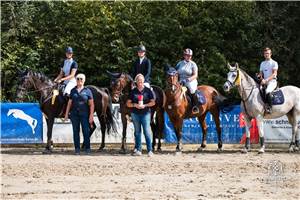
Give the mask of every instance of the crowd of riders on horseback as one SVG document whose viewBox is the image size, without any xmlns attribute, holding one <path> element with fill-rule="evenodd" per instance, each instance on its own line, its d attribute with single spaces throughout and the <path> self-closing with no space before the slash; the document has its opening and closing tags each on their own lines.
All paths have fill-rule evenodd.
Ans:
<svg viewBox="0 0 300 200">
<path fill-rule="evenodd" d="M 92 92 L 84 84 L 86 78 L 84 74 L 75 75 L 78 69 L 78 64 L 73 58 L 73 49 L 70 47 L 66 47 L 66 58 L 64 61 L 59 74 L 54 81 L 64 85 L 63 96 L 64 94 L 64 102 L 63 111 L 67 120 L 69 116 L 72 122 L 75 148 L 75 153 L 80 155 L 79 140 L 79 126 L 82 125 L 85 141 L 86 153 L 90 153 L 89 133 L 88 129 L 95 125 L 93 121 L 93 115 L 94 109 Z M 151 74 L 152 68 L 150 59 L 146 57 L 146 49 L 144 45 L 139 45 L 137 52 L 138 58 L 134 61 L 130 75 L 135 80 L 131 86 L 131 91 L 126 103 L 127 107 L 130 109 L 135 131 L 135 147 L 132 155 L 141 155 L 141 126 L 146 139 L 148 155 L 153 156 L 151 145 L 150 130 L 150 107 L 155 106 L 155 94 L 151 86 Z M 198 65 L 192 60 L 193 52 L 189 47 L 183 50 L 183 60 L 177 63 L 176 68 L 169 68 L 169 74 L 178 74 L 180 84 L 188 89 L 186 93 L 190 98 L 191 110 L 191 114 L 195 115 L 199 113 L 199 98 L 196 93 L 198 86 Z M 271 58 L 272 52 L 270 48 L 264 48 L 264 55 L 265 59 L 260 65 L 258 76 L 265 95 L 265 106 L 266 112 L 271 113 L 272 92 L 277 86 L 277 80 L 278 63 Z"/>
</svg>

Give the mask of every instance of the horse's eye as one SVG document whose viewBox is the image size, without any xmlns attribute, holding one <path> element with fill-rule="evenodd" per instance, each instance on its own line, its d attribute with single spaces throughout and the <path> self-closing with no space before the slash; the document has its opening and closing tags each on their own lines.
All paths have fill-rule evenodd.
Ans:
<svg viewBox="0 0 300 200">
<path fill-rule="evenodd" d="M 234 77 L 236 77 L 236 74 L 231 75 Z"/>
</svg>

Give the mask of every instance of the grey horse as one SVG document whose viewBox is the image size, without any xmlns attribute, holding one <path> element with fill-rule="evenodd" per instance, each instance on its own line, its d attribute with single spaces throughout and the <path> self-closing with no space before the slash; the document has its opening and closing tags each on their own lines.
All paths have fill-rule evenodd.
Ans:
<svg viewBox="0 0 300 200">
<path fill-rule="evenodd" d="M 249 129 L 251 125 L 251 119 L 255 117 L 257 121 L 260 139 L 260 146 L 259 153 L 264 153 L 265 149 L 264 140 L 263 119 L 268 119 L 277 118 L 286 115 L 290 124 L 292 125 L 292 139 L 289 148 L 289 152 L 298 151 L 299 149 L 299 132 L 297 124 L 300 119 L 300 88 L 293 86 L 285 86 L 280 88 L 284 94 L 285 100 L 283 104 L 279 105 L 273 105 L 272 112 L 271 114 L 265 114 L 264 103 L 259 90 L 259 84 L 254 81 L 246 72 L 239 68 L 237 62 L 234 67 L 227 63 L 227 65 L 230 71 L 228 72 L 227 79 L 223 87 L 226 92 L 229 92 L 233 87 L 237 87 L 242 100 L 241 105 L 242 110 L 245 115 L 246 127 L 246 141 L 245 146 L 242 150 L 243 153 L 247 153 L 250 149 L 250 133 Z"/>
</svg>

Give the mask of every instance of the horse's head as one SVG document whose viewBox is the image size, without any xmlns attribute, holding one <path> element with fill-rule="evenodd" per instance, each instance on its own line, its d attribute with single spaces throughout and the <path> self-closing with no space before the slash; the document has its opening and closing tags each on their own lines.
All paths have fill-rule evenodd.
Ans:
<svg viewBox="0 0 300 200">
<path fill-rule="evenodd" d="M 16 101 L 19 102 L 23 100 L 27 90 L 33 87 L 32 82 L 33 80 L 30 78 L 32 77 L 31 75 L 32 71 L 27 70 L 19 73 L 19 81 L 17 91 L 17 96 Z"/>
<path fill-rule="evenodd" d="M 234 63 L 236 64 L 233 66 L 231 66 L 228 62 L 227 66 L 229 69 L 230 70 L 227 75 L 227 79 L 223 86 L 223 88 L 225 92 L 229 92 L 232 88 L 239 85 L 240 83 L 240 72 L 239 68 L 238 63 Z"/>
<path fill-rule="evenodd" d="M 170 88 L 172 93 L 176 93 L 174 92 L 178 89 L 179 81 L 178 73 L 176 69 L 172 67 L 169 67 L 168 71 L 166 72 L 167 76 L 167 85 L 168 83 L 167 87 Z"/>
<path fill-rule="evenodd" d="M 20 72 L 19 75 L 19 84 L 17 90 L 17 97 L 16 101 L 20 101 L 24 100 L 24 97 L 28 92 L 31 89 L 35 90 L 36 92 L 38 91 L 42 93 L 46 93 L 50 87 L 50 90 L 54 83 L 43 74 L 42 73 L 34 72 L 30 70 L 25 70 L 27 71 Z"/>
<path fill-rule="evenodd" d="M 114 102 L 118 102 L 120 97 L 122 94 L 125 87 L 131 82 L 133 82 L 132 78 L 128 75 L 124 73 L 112 73 L 108 71 L 107 72 L 111 78 L 111 82 L 110 86 L 112 91 L 112 101 Z"/>
</svg>

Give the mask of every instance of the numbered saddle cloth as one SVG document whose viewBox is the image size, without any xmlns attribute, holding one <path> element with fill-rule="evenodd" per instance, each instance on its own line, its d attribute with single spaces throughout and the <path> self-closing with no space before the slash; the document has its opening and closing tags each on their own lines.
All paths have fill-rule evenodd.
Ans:
<svg viewBox="0 0 300 200">
<path fill-rule="evenodd" d="M 282 92 L 283 91 L 279 89 L 272 92 L 272 105 L 279 105 L 284 103 L 284 96 Z"/>
</svg>

